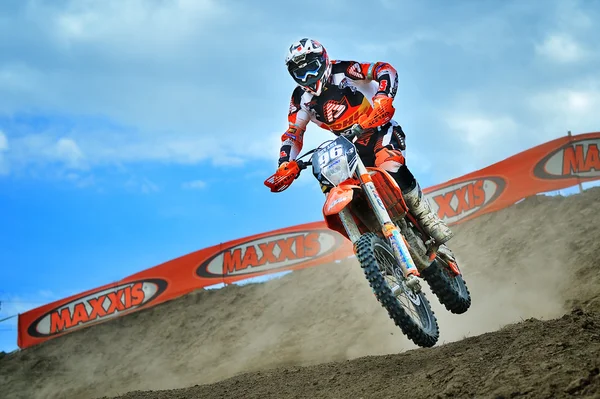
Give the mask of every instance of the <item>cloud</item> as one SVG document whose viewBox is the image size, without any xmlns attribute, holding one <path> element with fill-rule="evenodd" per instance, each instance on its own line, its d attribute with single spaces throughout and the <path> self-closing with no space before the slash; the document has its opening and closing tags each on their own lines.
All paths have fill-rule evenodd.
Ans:
<svg viewBox="0 0 600 399">
<path fill-rule="evenodd" d="M 561 63 L 573 63 L 583 60 L 588 54 L 586 50 L 576 41 L 567 35 L 563 34 L 551 34 L 540 44 L 536 45 L 535 49 L 538 54 L 551 60 Z"/>
<path fill-rule="evenodd" d="M 260 67 L 283 55 L 270 50 L 278 44 L 264 40 L 264 32 L 256 27 L 257 12 L 244 12 L 248 5 L 240 4 L 226 5 L 215 0 L 141 1 L 110 0 L 101 2 L 70 0 L 54 3 L 32 1 L 0 6 L 0 14 L 9 16 L 0 27 L 0 36 L 11 37 L 11 41 L 3 41 L 0 46 L 4 61 L 0 64 L 0 114 L 12 115 L 23 112 L 91 119 L 101 117 L 113 124 L 128 127 L 127 131 L 76 126 L 68 131 L 34 132 L 53 142 L 65 136 L 78 146 L 63 142 L 58 150 L 72 166 L 81 166 L 83 158 L 93 163 L 167 160 L 175 162 L 194 163 L 210 160 L 223 165 L 241 164 L 250 157 L 241 149 L 251 145 L 260 129 L 273 130 L 272 122 L 266 124 L 261 116 L 270 105 L 255 96 L 249 82 L 258 82 L 273 74 Z M 281 107 L 284 122 L 288 100 L 282 100 Z M 247 67 L 239 67 L 240 59 L 249 59 Z M 38 148 L 28 153 L 33 159 L 40 152 Z M 262 56 L 254 59 L 258 43 Z M 272 89 L 267 88 L 262 95 L 272 94 Z"/>
<path fill-rule="evenodd" d="M 16 294 L 3 294 L 1 300 L 1 314 L 6 317 L 26 312 L 27 311 L 43 305 L 59 298 L 55 296 L 49 296 L 37 294 L 24 294 L 20 295 Z M 12 324 L 17 324 L 17 320 L 16 318 L 6 322 Z"/>
<path fill-rule="evenodd" d="M 77 168 L 81 166 L 84 156 L 81 150 L 75 141 L 71 139 L 67 138 L 61 138 L 57 141 L 53 150 L 55 158 L 63 162 L 70 167 Z"/>
<path fill-rule="evenodd" d="M 182 185 L 183 188 L 188 189 L 202 189 L 206 187 L 207 185 L 207 183 L 201 180 L 194 180 L 192 181 L 184 182 Z"/>
<path fill-rule="evenodd" d="M 59 177 L 68 181 L 72 182 L 76 187 L 81 188 L 85 188 L 93 186 L 96 184 L 96 179 L 94 175 L 81 174 L 67 171 L 67 172 L 63 174 L 59 174 Z M 100 192 L 103 192 L 103 188 L 99 187 L 96 189 Z"/>
<path fill-rule="evenodd" d="M 10 135 L 11 150 L 3 155 L 4 163 L 13 168 L 56 166 L 78 172 L 108 165 L 126 168 L 139 163 L 182 164 L 186 165 L 207 163 L 228 168 L 244 166 L 256 160 L 276 164 L 281 134 L 287 126 L 287 108 L 293 85 L 281 61 L 289 42 L 308 33 L 326 44 L 332 57 L 370 61 L 384 59 L 399 68 L 400 86 L 396 104 L 398 121 L 407 129 L 410 155 L 422 172 L 435 171 L 449 150 L 464 156 L 462 146 L 472 151 L 495 129 L 526 131 L 537 139 L 542 137 L 535 128 L 548 120 L 527 104 L 533 93 L 573 90 L 573 80 L 598 69 L 591 61 L 600 41 L 592 23 L 599 13 L 581 2 L 550 1 L 542 6 L 534 2 L 508 1 L 499 6 L 482 3 L 472 7 L 455 7 L 440 1 L 434 7 L 412 2 L 380 1 L 389 13 L 401 11 L 397 24 L 381 26 L 377 39 L 359 29 L 347 32 L 343 39 L 334 34 L 349 21 L 362 15 L 359 7 L 346 7 L 338 20 L 319 16 L 308 22 L 289 12 L 290 5 L 268 1 L 262 8 L 237 0 L 175 1 L 109 0 L 102 2 L 66 0 L 51 3 L 36 1 L 1 3 L 0 14 L 9 16 L 0 27 L 0 36 L 10 36 L 12 40 L 0 42 L 3 59 L 0 69 L 0 115 L 48 115 L 76 121 L 39 127 L 32 122 L 29 130 L 21 131 L 22 122 L 10 129 L 0 124 Z M 329 134 L 308 131 L 306 149 Z M 477 106 L 457 102 L 466 91 L 478 100 Z M 498 158 L 496 151 L 476 153 L 481 162 Z M 339 11 L 336 0 L 321 4 L 324 11 Z M 445 173 L 458 172 L 453 163 L 447 162 Z M 569 100 L 585 108 L 585 97 Z"/>
<path fill-rule="evenodd" d="M 223 17 L 225 10 L 214 0 L 181 0 L 169 2 L 148 2 L 140 0 L 127 1 L 119 0 L 106 0 L 101 2 L 83 1 L 69 1 L 63 9 L 58 10 L 45 7 L 46 11 L 52 14 L 51 24 L 56 30 L 57 39 L 62 39 L 64 45 L 73 45 L 77 43 L 98 43 L 107 46 L 106 50 L 118 43 L 121 49 L 136 44 L 132 51 L 153 55 L 158 51 L 170 53 L 174 47 L 181 46 L 182 41 L 192 39 L 200 24 L 204 24 L 215 18 Z M 141 37 L 147 45 L 139 47 Z"/>
<path fill-rule="evenodd" d="M 11 150 L 6 156 L 14 166 L 22 166 L 28 164 L 35 164 L 39 165 L 56 164 L 68 169 L 87 169 L 86 158 L 84 153 L 75 139 L 64 137 L 54 137 L 50 134 L 33 134 L 29 135 L 22 135 L 11 139 Z"/>
<path fill-rule="evenodd" d="M 541 122 L 539 129 L 545 129 L 553 128 L 564 133 L 568 130 L 572 130 L 573 134 L 600 131 L 600 91 L 600 75 L 598 79 L 584 80 L 575 83 L 565 88 L 541 90 L 531 96 L 525 104 L 533 117 L 537 117 Z"/>
<path fill-rule="evenodd" d="M 475 149 L 487 146 L 491 142 L 497 139 L 505 138 L 506 136 L 516 132 L 517 125 L 514 120 L 507 116 L 497 117 L 493 117 L 482 115 L 452 115 L 446 120 L 450 129 L 460 132 L 459 138 L 467 145 Z"/>
<path fill-rule="evenodd" d="M 459 176 L 481 168 L 515 153 L 517 144 L 520 139 L 521 127 L 510 115 L 497 115 L 475 111 L 471 113 L 449 113 L 445 119 L 450 135 L 456 138 L 457 150 L 449 151 L 450 157 L 447 161 L 440 157 L 439 161 L 440 167 L 454 172 L 454 174 L 445 176 L 447 179 Z M 445 161 L 449 164 L 444 165 Z"/>
<path fill-rule="evenodd" d="M 149 194 L 154 193 L 160 191 L 160 189 L 158 185 L 149 179 L 144 177 L 140 178 L 133 176 L 126 181 L 125 186 L 132 191 L 137 192 L 144 194 Z"/>
<path fill-rule="evenodd" d="M 57 297 L 55 293 L 52 291 L 48 289 L 45 289 L 38 291 L 38 295 L 42 298 L 46 298 L 53 299 Z"/>
<path fill-rule="evenodd" d="M 5 134 L 0 130 L 0 152 L 4 152 L 8 150 L 8 140 Z"/>
<path fill-rule="evenodd" d="M 0 175 L 5 175 L 9 173 L 9 169 L 8 162 L 5 155 L 9 148 L 8 140 L 5 134 L 0 130 Z"/>
</svg>

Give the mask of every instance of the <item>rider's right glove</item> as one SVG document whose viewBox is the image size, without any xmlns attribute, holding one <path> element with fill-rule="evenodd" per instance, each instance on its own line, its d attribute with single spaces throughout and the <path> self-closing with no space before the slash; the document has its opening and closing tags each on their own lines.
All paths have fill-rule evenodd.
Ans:
<svg viewBox="0 0 600 399">
<path fill-rule="evenodd" d="M 362 115 L 359 119 L 359 124 L 364 130 L 369 129 L 384 125 L 390 121 L 395 113 L 395 109 L 392 103 L 394 99 L 385 95 L 376 95 L 373 99 L 374 104 L 372 112 L 368 116 Z"/>
</svg>

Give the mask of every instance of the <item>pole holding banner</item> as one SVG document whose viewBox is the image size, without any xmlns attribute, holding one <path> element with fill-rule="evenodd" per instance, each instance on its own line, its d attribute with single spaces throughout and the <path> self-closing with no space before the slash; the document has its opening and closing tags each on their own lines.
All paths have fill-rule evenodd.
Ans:
<svg viewBox="0 0 600 399">
<path fill-rule="evenodd" d="M 581 180 L 579 176 L 577 176 L 577 180 L 580 194 L 583 193 L 583 188 Z M 572 140 L 572 134 L 570 130 L 568 132 L 569 142 L 573 141 Z"/>
</svg>

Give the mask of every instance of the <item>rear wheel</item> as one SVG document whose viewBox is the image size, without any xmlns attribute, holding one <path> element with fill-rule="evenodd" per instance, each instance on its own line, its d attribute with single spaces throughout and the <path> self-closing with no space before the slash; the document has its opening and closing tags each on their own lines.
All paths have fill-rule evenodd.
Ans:
<svg viewBox="0 0 600 399">
<path fill-rule="evenodd" d="M 438 256 L 428 267 L 421 272 L 421 275 L 429 285 L 432 291 L 437 297 L 440 302 L 451 312 L 455 314 L 461 314 L 467 311 L 471 304 L 471 299 L 470 294 L 462 275 L 456 275 L 452 270 L 446 261 Z"/>
<path fill-rule="evenodd" d="M 423 292 L 415 293 L 405 285 L 403 275 L 388 243 L 377 235 L 369 232 L 362 235 L 356 243 L 356 256 L 373 291 L 380 304 L 387 310 L 389 316 L 408 338 L 421 347 L 430 347 L 436 344 L 439 337 L 439 330 L 436 318 L 428 300 Z"/>
</svg>

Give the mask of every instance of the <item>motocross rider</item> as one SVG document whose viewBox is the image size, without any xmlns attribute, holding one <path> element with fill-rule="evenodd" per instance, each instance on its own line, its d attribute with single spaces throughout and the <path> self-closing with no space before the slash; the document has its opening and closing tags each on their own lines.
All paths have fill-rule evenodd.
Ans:
<svg viewBox="0 0 600 399">
<path fill-rule="evenodd" d="M 289 72 L 297 85 L 291 97 L 288 117 L 289 127 L 283 135 L 278 164 L 279 169 L 285 169 L 290 161 L 296 158 L 303 147 L 303 136 L 310 120 L 321 128 L 332 131 L 336 135 L 348 133 L 354 124 L 359 123 L 362 128 L 367 129 L 354 143 L 365 166 L 376 166 L 388 171 L 400 187 L 407 205 L 429 235 L 440 245 L 448 241 L 454 235 L 448 227 L 429 206 L 416 179 L 406 165 L 403 150 L 405 150 L 405 135 L 400 125 L 391 119 L 395 111 L 392 103 L 397 91 L 398 79 L 396 70 L 387 62 L 361 62 L 342 60 L 330 60 L 325 48 L 317 41 L 309 38 L 304 38 L 290 45 L 285 61 Z"/>
</svg>

